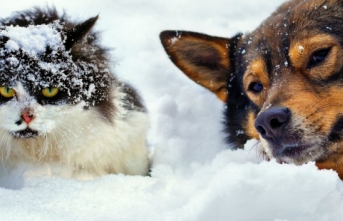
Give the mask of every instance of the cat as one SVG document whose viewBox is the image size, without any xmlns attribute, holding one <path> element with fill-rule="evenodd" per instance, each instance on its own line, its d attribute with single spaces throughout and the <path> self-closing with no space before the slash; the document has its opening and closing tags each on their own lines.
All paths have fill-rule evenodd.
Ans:
<svg viewBox="0 0 343 221">
<path fill-rule="evenodd" d="M 72 178 L 81 178 L 83 173 L 92 176 L 99 176 L 110 174 L 147 175 L 149 169 L 148 152 L 146 145 L 146 135 L 148 128 L 148 115 L 140 97 L 131 86 L 120 81 L 111 73 L 109 50 L 99 44 L 99 33 L 91 31 L 99 16 L 97 16 L 80 23 L 72 22 L 65 14 L 60 16 L 54 7 L 41 8 L 37 7 L 29 10 L 13 13 L 11 17 L 0 20 L 0 166 L 6 170 L 17 166 L 22 163 L 33 165 L 47 164 L 65 167 Z"/>
</svg>

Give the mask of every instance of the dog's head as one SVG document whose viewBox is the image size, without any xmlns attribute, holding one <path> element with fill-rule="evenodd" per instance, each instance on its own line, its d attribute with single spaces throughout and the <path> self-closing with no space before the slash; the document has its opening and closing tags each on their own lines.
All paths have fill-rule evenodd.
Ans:
<svg viewBox="0 0 343 221">
<path fill-rule="evenodd" d="M 212 91 L 226 104 L 226 126 L 230 141 L 241 147 L 248 138 L 256 138 L 260 139 L 266 154 L 270 157 L 282 162 L 301 164 L 311 161 L 316 161 L 318 166 L 324 168 L 333 168 L 342 161 L 340 154 L 343 150 L 343 6 L 340 0 L 317 0 L 297 1 L 293 0 L 284 4 L 254 31 L 245 35 L 238 34 L 232 38 L 215 37 L 192 32 L 180 31 L 163 31 L 160 36 L 163 46 L 171 59 L 186 75 L 197 83 Z"/>
</svg>

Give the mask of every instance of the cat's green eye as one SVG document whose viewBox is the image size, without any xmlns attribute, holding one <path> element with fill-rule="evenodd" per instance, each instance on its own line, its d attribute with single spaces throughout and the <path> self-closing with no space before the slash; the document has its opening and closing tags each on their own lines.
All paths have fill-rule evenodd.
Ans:
<svg viewBox="0 0 343 221">
<path fill-rule="evenodd" d="M 55 87 L 49 87 L 42 90 L 43 97 L 44 96 L 48 98 L 51 98 L 57 95 L 59 91 L 59 89 Z"/>
<path fill-rule="evenodd" d="M 13 89 L 5 86 L 1 87 L 0 88 L 0 93 L 3 97 L 8 98 L 12 98 L 16 93 L 17 92 Z"/>
</svg>

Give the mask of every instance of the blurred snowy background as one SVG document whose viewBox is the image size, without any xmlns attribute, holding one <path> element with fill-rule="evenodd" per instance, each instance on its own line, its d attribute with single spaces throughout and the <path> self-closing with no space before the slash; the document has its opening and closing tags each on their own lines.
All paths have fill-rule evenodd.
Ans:
<svg viewBox="0 0 343 221">
<path fill-rule="evenodd" d="M 313 162 L 303 166 L 285 165 L 263 161 L 255 148 L 255 142 L 251 141 L 246 144 L 245 150 L 231 151 L 223 140 L 225 136 L 222 132 L 222 103 L 212 94 L 189 80 L 170 62 L 159 41 L 158 35 L 162 30 L 173 29 L 196 31 L 228 38 L 238 32 L 248 32 L 257 27 L 284 0 L 212 0 L 164 0 L 15 0 L 9 1 L 1 0 L 0 5 L 0 17 L 8 17 L 14 11 L 27 9 L 33 6 L 55 5 L 59 12 L 65 11 L 73 19 L 81 21 L 98 14 L 100 18 L 97 23 L 95 29 L 103 32 L 103 44 L 114 49 L 112 52 L 114 64 L 113 69 L 119 77 L 135 86 L 144 98 L 151 117 L 151 127 L 148 139 L 149 146 L 154 151 L 152 177 L 139 177 L 119 175 L 110 175 L 89 181 L 80 181 L 58 178 L 49 176 L 49 168 L 43 165 L 34 168 L 23 165 L 14 173 L 0 180 L 0 220 L 136 220 L 207 221 L 211 220 L 250 221 L 339 221 L 343 219 L 343 185 L 334 171 L 318 171 Z"/>
</svg>

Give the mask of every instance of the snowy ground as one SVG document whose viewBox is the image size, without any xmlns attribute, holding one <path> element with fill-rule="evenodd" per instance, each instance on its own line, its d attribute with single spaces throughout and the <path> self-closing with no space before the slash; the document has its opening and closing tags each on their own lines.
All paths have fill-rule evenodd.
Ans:
<svg viewBox="0 0 343 221">
<path fill-rule="evenodd" d="M 151 147 L 155 149 L 152 177 L 137 177 L 118 175 L 110 175 L 90 181 L 80 181 L 49 177 L 47 168 L 43 165 L 38 168 L 27 168 L 25 165 L 8 178 L 0 180 L 0 220 L 170 220 L 187 220 L 278 221 L 339 221 L 343 219 L 343 185 L 334 171 L 318 171 L 312 162 L 303 166 L 285 165 L 262 161 L 252 141 L 247 144 L 245 150 L 229 151 L 223 140 L 224 136 L 221 132 L 222 104 L 211 94 L 189 80 L 169 61 L 160 44 L 158 36 L 160 31 L 168 29 L 179 29 L 196 31 L 214 35 L 230 37 L 239 31 L 246 32 L 253 29 L 277 7 L 284 0 L 215 0 L 211 1 L 199 0 L 86 0 L 15 0 L 9 1 L 1 0 L 0 5 L 0 17 L 8 17 L 12 11 L 25 9 L 34 5 L 55 5 L 61 12 L 63 8 L 74 19 L 83 19 L 100 14 L 96 29 L 103 31 L 103 43 L 114 48 L 113 57 L 117 64 L 114 68 L 118 76 L 134 85 L 144 97 L 151 116 L 151 129 L 148 141 Z"/>
</svg>

